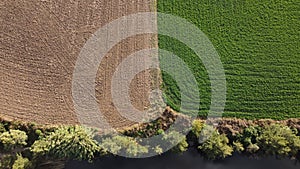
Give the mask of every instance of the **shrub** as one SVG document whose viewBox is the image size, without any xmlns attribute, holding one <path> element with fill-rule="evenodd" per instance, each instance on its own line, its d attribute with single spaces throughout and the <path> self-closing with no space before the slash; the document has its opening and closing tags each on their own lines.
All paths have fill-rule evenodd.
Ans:
<svg viewBox="0 0 300 169">
<path fill-rule="evenodd" d="M 268 154 L 275 155 L 285 156 L 287 155 L 296 156 L 300 149 L 300 137 L 298 136 L 297 135 L 297 131 L 292 130 L 287 126 L 280 125 L 276 124 L 275 124 L 268 126 L 264 127 L 264 128 L 261 134 L 257 139 L 258 144 L 260 145 L 263 150 L 264 151 Z"/>
<path fill-rule="evenodd" d="M 180 152 L 182 152 L 186 151 L 189 145 L 186 140 L 186 138 L 180 142 L 177 146 L 177 150 Z"/>
<path fill-rule="evenodd" d="M 24 158 L 22 155 L 18 154 L 17 153 L 17 158 L 14 162 L 13 167 L 12 165 L 12 169 L 28 169 L 32 168 L 31 163 L 28 158 Z"/>
<path fill-rule="evenodd" d="M 14 164 L 15 157 L 12 155 L 3 155 L 1 158 L 0 165 L 0 169 L 5 169 L 12 168 L 13 162 Z"/>
<path fill-rule="evenodd" d="M 242 133 L 238 134 L 238 136 L 237 136 L 239 141 L 245 146 L 243 147 L 248 147 L 248 146 L 256 143 L 256 138 L 260 135 L 261 129 L 260 127 L 256 126 L 251 126 L 246 128 L 245 128 Z"/>
<path fill-rule="evenodd" d="M 27 134 L 24 131 L 16 130 L 11 129 L 11 130 L 4 132 L 0 135 L 0 141 L 3 145 L 4 150 L 8 151 L 11 150 L 18 148 L 20 148 L 26 145 L 27 145 L 26 141 L 28 138 Z"/>
<path fill-rule="evenodd" d="M 247 152 L 251 153 L 255 153 L 261 148 L 256 144 L 257 143 L 253 144 L 252 143 L 248 145 L 247 148 Z"/>
<path fill-rule="evenodd" d="M 43 132 L 39 129 L 36 129 L 35 132 L 36 135 L 40 137 L 43 136 Z"/>
<path fill-rule="evenodd" d="M 225 134 L 219 134 L 219 132 L 218 131 L 214 131 L 207 141 L 206 139 L 206 141 L 203 144 L 198 147 L 206 156 L 209 159 L 215 159 L 224 158 L 232 155 L 233 149 L 232 147 L 228 145 L 229 141 Z"/>
<path fill-rule="evenodd" d="M 244 148 L 242 143 L 238 142 L 233 142 L 233 147 L 235 151 L 240 153 L 244 151 Z"/>
<path fill-rule="evenodd" d="M 101 148 L 106 152 L 109 152 L 113 154 L 117 154 L 122 153 L 122 154 L 130 156 L 135 157 L 139 155 L 144 153 L 148 153 L 148 147 L 140 145 L 135 139 L 131 137 L 125 136 L 116 135 L 116 136 L 107 137 L 101 140 L 100 143 Z"/>
<path fill-rule="evenodd" d="M 204 122 L 198 119 L 197 119 L 193 121 L 192 124 L 192 131 L 198 139 L 198 137 L 199 137 L 201 132 L 204 127 L 205 123 L 204 125 Z"/>
<path fill-rule="evenodd" d="M 187 139 L 186 141 L 186 136 L 176 131 L 171 131 L 171 132 L 167 134 L 165 133 L 163 133 L 163 141 L 165 141 L 168 143 L 166 144 L 172 145 L 176 145 L 173 149 L 174 151 L 179 152 L 183 152 L 187 150 L 188 146 Z"/>
<path fill-rule="evenodd" d="M 160 155 L 163 153 L 163 150 L 159 145 L 154 148 L 154 152 Z"/>
<path fill-rule="evenodd" d="M 6 129 L 3 123 L 0 123 L 0 133 L 2 133 L 6 131 Z"/>
<path fill-rule="evenodd" d="M 49 155 L 56 158 L 65 158 L 81 160 L 87 160 L 91 161 L 94 157 L 95 153 L 99 152 L 100 148 L 95 140 L 93 140 L 93 136 L 92 131 L 86 129 L 80 126 L 73 126 L 69 127 L 61 127 L 47 135 L 39 140 L 35 141 L 31 147 L 31 151 L 33 152 L 35 156 L 44 155 Z"/>
</svg>

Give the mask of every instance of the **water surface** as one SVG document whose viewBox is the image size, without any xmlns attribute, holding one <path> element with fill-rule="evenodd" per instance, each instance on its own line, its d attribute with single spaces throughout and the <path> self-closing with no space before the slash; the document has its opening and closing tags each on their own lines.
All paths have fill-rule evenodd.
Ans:
<svg viewBox="0 0 300 169">
<path fill-rule="evenodd" d="M 129 159 L 121 157 L 103 157 L 90 164 L 86 162 L 71 161 L 66 164 L 66 169 L 300 169 L 300 163 L 287 159 L 279 160 L 273 157 L 266 157 L 258 159 L 251 158 L 239 155 L 235 155 L 231 157 L 226 159 L 213 162 L 213 161 L 204 160 L 195 150 L 190 150 L 182 154 L 176 154 L 171 152 L 158 156 L 150 158 L 142 159 Z"/>
</svg>

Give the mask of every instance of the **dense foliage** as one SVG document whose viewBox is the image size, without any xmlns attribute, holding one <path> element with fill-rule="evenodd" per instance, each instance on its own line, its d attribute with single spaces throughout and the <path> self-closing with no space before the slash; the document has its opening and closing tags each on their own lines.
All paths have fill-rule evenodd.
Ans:
<svg viewBox="0 0 300 169">
<path fill-rule="evenodd" d="M 258 151 L 260 148 L 257 143 L 257 138 L 260 134 L 261 130 L 261 128 L 257 126 L 251 126 L 244 129 L 243 132 L 238 135 L 238 141 L 239 141 L 243 144 L 246 149 L 246 151 L 250 153 L 254 153 Z"/>
<path fill-rule="evenodd" d="M 208 139 L 198 147 L 205 155 L 206 158 L 211 159 L 215 159 L 224 158 L 232 155 L 233 149 L 229 144 L 229 140 L 226 136 L 225 134 L 221 134 L 217 131 L 214 131 Z"/>
<path fill-rule="evenodd" d="M 192 132 L 196 137 L 200 137 L 201 132 L 204 127 L 205 126 L 203 121 L 197 119 L 193 121 L 192 124 Z"/>
<path fill-rule="evenodd" d="M 40 139 L 34 142 L 34 143 L 31 147 L 31 151 L 37 156 L 45 155 L 54 157 L 59 158 L 64 158 L 82 160 L 93 160 L 95 153 L 99 152 L 100 148 L 96 141 L 93 138 L 92 132 L 80 126 L 68 126 L 66 127 L 61 127 Z"/>
<path fill-rule="evenodd" d="M 27 145 L 26 141 L 28 138 L 27 134 L 23 131 L 11 129 L 11 130 L 3 132 L 0 136 L 0 142 L 2 143 L 4 150 L 9 151 L 14 149 L 23 147 L 23 146 Z"/>
<path fill-rule="evenodd" d="M 300 138 L 297 134 L 297 130 L 293 130 L 286 126 L 279 125 L 273 124 L 275 125 L 266 126 L 262 132 L 260 136 L 257 137 L 257 141 L 260 146 L 265 153 L 267 154 L 283 156 L 296 156 L 297 154 L 300 150 Z"/>
<path fill-rule="evenodd" d="M 121 153 L 128 156 L 135 157 L 144 153 L 147 153 L 148 151 L 148 147 L 140 145 L 134 138 L 125 136 L 115 135 L 117 136 L 112 136 L 99 140 L 101 144 L 100 145 L 105 152 L 109 152 L 115 154 Z"/>
<path fill-rule="evenodd" d="M 180 133 L 176 131 L 171 131 L 171 132 L 167 134 L 163 133 L 162 132 L 163 137 L 163 141 L 167 143 L 166 144 L 172 145 L 176 145 L 172 150 L 176 151 L 177 152 L 183 152 L 187 150 L 188 146 L 187 139 L 186 141 L 186 136 L 185 136 Z"/>
<path fill-rule="evenodd" d="M 28 158 L 24 158 L 22 155 L 18 154 L 17 157 L 17 158 L 14 162 L 13 167 L 12 165 L 12 169 L 30 169 L 32 168 L 31 163 Z"/>
<path fill-rule="evenodd" d="M 108 154 L 122 154 L 128 157 L 138 157 L 145 154 L 154 152 L 160 154 L 165 153 L 164 145 L 162 144 L 150 149 L 146 142 L 141 142 L 140 138 L 129 137 L 122 135 L 111 135 L 97 134 L 93 130 L 79 126 L 63 126 L 49 130 L 39 129 L 34 130 L 39 137 L 31 137 L 37 138 L 33 144 L 27 144 L 27 139 L 28 131 L 24 131 L 16 129 L 12 126 L 8 126 L 9 130 L 2 132 L 0 139 L 1 141 L 1 147 L 0 152 L 2 153 L 0 163 L 0 169 L 5 169 L 9 168 L 18 169 L 27 169 L 34 168 L 44 162 L 73 159 L 78 160 L 87 160 L 91 161 L 95 158 Z M 252 155 L 275 155 L 285 157 L 299 157 L 300 149 L 300 136 L 297 135 L 297 131 L 287 126 L 276 124 L 264 124 L 261 126 L 255 125 L 246 127 L 236 135 L 231 137 L 227 137 L 226 133 L 221 133 L 213 127 L 209 125 L 205 125 L 203 120 L 194 120 L 192 123 L 192 137 L 187 137 L 176 131 L 166 132 L 160 128 L 156 133 L 162 136 L 162 143 L 169 145 L 178 145 L 171 149 L 180 152 L 185 152 L 189 147 L 189 142 L 193 143 L 193 147 L 197 146 L 199 150 L 204 157 L 212 160 L 225 158 L 232 155 L 234 151 L 241 153 L 246 152 Z M 61 163 L 56 164 L 61 166 Z"/>
</svg>

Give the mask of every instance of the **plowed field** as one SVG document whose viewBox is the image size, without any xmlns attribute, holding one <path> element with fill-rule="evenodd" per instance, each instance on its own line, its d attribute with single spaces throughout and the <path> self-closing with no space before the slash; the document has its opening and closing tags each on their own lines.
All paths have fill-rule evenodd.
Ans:
<svg viewBox="0 0 300 169">
<path fill-rule="evenodd" d="M 91 35 L 102 26 L 122 16 L 139 12 L 151 11 L 153 7 L 153 0 L 94 0 L 76 1 L 62 0 L 58 1 L 52 0 L 41 0 L 37 1 L 29 0 L 24 1 L 2 0 L 0 5 L 0 112 L 2 117 L 6 119 L 17 120 L 42 124 L 73 124 L 78 122 L 74 109 L 71 90 L 72 82 L 72 75 L 76 60 L 83 46 Z M 110 81 L 115 70 L 120 62 L 129 55 L 139 50 L 150 48 L 153 44 L 153 35 L 147 34 L 127 38 L 111 49 L 99 66 L 97 77 L 97 82 L 95 90 L 98 103 L 101 103 L 101 110 L 109 122 L 115 127 L 121 127 L 133 124 L 133 122 L 127 120 L 120 116 L 114 107 L 112 103 L 110 90 L 111 86 Z M 137 75 L 131 84 L 131 89 L 130 93 L 133 105 L 140 110 L 145 109 L 149 104 L 148 97 L 148 93 L 151 87 L 150 81 L 150 71 L 145 71 Z"/>
</svg>

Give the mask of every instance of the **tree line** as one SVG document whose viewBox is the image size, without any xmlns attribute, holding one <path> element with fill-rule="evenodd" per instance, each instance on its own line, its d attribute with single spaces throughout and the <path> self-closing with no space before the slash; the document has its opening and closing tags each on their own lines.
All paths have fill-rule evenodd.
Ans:
<svg viewBox="0 0 300 169">
<path fill-rule="evenodd" d="M 151 152 L 155 152 L 157 154 L 161 154 L 166 151 L 163 146 L 157 145 L 154 149 L 140 142 L 138 137 L 129 137 L 135 133 L 122 132 L 126 135 L 106 135 L 94 129 L 80 126 L 64 126 L 49 128 L 40 128 L 34 125 L 16 124 L 2 122 L 0 125 L 0 145 L 1 159 L 0 168 L 25 169 L 35 168 L 48 161 L 85 160 L 91 162 L 96 158 L 101 158 L 101 156 L 122 153 L 135 157 Z M 300 137 L 297 130 L 281 124 L 267 124 L 263 126 L 249 126 L 244 128 L 241 132 L 229 137 L 227 133 L 220 133 L 217 129 L 205 124 L 203 120 L 194 120 L 192 124 L 192 131 L 186 136 L 174 131 L 167 134 L 161 129 L 157 129 L 155 134 L 162 135 L 162 139 L 169 144 L 174 144 L 175 140 L 181 139 L 181 142 L 171 150 L 178 153 L 184 152 L 189 148 L 197 148 L 204 158 L 215 160 L 225 158 L 235 153 L 244 153 L 250 155 L 274 155 L 278 157 L 282 157 L 299 158 L 300 146 Z M 145 130 L 137 130 L 136 133 L 145 132 Z"/>
</svg>

